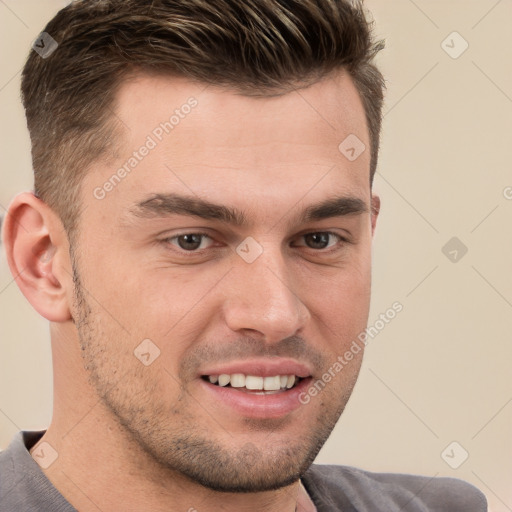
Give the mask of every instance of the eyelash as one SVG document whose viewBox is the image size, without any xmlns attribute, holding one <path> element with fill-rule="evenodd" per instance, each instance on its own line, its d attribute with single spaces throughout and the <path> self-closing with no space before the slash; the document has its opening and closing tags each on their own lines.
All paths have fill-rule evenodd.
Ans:
<svg viewBox="0 0 512 512">
<path fill-rule="evenodd" d="M 337 233 L 329 231 L 311 231 L 300 235 L 300 238 L 313 234 L 328 234 L 338 239 L 338 244 L 334 244 L 334 246 L 322 249 L 318 249 L 308 248 L 312 251 L 323 254 L 329 254 L 340 250 L 342 248 L 336 246 L 341 243 L 343 245 L 352 243 L 350 240 Z M 208 233 L 200 232 L 185 232 L 160 240 L 165 245 L 175 245 L 170 242 L 186 235 L 196 235 L 208 238 L 213 241 L 213 239 Z M 200 255 L 209 248 L 198 250 L 192 250 L 188 251 L 176 246 L 176 251 L 188 257 Z"/>
</svg>

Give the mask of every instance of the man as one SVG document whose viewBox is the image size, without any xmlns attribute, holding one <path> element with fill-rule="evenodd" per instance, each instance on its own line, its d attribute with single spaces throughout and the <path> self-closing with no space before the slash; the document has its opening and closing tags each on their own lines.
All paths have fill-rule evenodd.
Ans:
<svg viewBox="0 0 512 512">
<path fill-rule="evenodd" d="M 22 92 L 33 149 L 35 193 L 21 193 L 12 202 L 2 231 L 9 265 L 22 292 L 38 312 L 50 321 L 54 374 L 54 408 L 51 426 L 43 432 L 20 432 L 0 457 L 0 510 L 113 511 L 417 511 L 486 511 L 485 497 L 470 485 L 457 480 L 369 473 L 355 468 L 311 465 L 348 401 L 361 365 L 364 342 L 340 370 L 335 364 L 365 332 L 370 300 L 371 243 L 381 202 L 370 190 L 377 163 L 384 80 L 371 60 L 382 45 L 373 41 L 361 7 L 345 0 L 96 0 L 82 0 L 60 10 L 38 39 L 23 71 Z"/>
</svg>

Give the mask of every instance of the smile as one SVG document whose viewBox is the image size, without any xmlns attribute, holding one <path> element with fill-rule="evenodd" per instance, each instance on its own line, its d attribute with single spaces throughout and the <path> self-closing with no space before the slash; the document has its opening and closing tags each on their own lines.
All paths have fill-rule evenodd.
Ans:
<svg viewBox="0 0 512 512">
<path fill-rule="evenodd" d="M 293 374 L 287 375 L 262 376 L 248 375 L 241 373 L 234 373 L 234 374 L 206 375 L 201 377 L 205 380 L 207 380 L 212 384 L 222 387 L 227 387 L 236 388 L 241 391 L 255 392 L 257 394 L 278 393 L 293 388 L 300 382 L 301 378 Z"/>
</svg>

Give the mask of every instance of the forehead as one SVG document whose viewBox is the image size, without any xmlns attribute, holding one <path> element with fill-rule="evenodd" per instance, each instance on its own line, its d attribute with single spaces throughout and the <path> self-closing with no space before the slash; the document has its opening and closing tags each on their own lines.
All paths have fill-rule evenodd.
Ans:
<svg viewBox="0 0 512 512">
<path fill-rule="evenodd" d="M 170 121 L 173 125 L 172 138 L 178 141 L 181 135 L 187 137 L 192 131 L 197 142 L 210 141 L 234 148 L 242 143 L 268 143 L 278 132 L 283 134 L 282 144 L 287 139 L 291 142 L 316 142 L 319 137 L 318 127 L 336 133 L 338 137 L 354 133 L 366 143 L 367 135 L 365 114 L 359 95 L 351 78 L 345 71 L 341 70 L 305 88 L 294 88 L 285 93 L 269 96 L 247 96 L 233 89 L 191 81 L 183 77 L 136 75 L 121 85 L 116 98 L 116 114 L 129 133 L 125 133 L 127 142 L 136 143 L 138 137 L 152 132 L 155 127 Z M 198 104 L 190 110 L 187 106 L 194 98 Z M 180 123 L 186 117 L 190 118 L 187 123 Z M 202 121 L 207 119 L 211 122 L 205 125 Z"/>
<path fill-rule="evenodd" d="M 100 209 L 121 208 L 125 211 L 152 194 L 178 192 L 198 195 L 216 202 L 229 199 L 246 203 L 256 199 L 275 203 L 286 194 L 297 199 L 307 193 L 321 196 L 331 192 L 365 198 L 369 195 L 370 146 L 364 110 L 355 86 L 347 74 L 340 72 L 306 88 L 294 90 L 280 96 L 266 97 L 245 96 L 233 90 L 198 83 L 179 77 L 140 75 L 124 83 L 119 89 L 114 113 L 121 125 L 123 134 L 115 162 L 104 165 L 95 165 L 85 178 L 83 192 L 87 203 L 94 199 L 94 189 L 106 190 L 105 199 L 94 205 Z M 340 150 L 346 140 L 356 141 L 358 151 L 365 148 L 355 161 Z"/>
</svg>

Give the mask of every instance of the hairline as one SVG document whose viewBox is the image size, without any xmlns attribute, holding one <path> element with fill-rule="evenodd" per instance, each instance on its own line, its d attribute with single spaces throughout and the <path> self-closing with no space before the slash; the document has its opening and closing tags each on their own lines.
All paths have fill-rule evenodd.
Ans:
<svg viewBox="0 0 512 512">
<path fill-rule="evenodd" d="M 342 73 L 346 75 L 354 86 L 363 109 L 366 134 L 371 146 L 373 143 L 367 113 L 363 98 L 352 73 L 344 66 L 340 66 L 323 73 L 319 72 L 311 74 L 309 79 L 298 81 L 290 81 L 275 87 L 269 87 L 253 86 L 242 84 L 210 82 L 201 81 L 175 71 L 158 70 L 148 69 L 143 66 L 134 66 L 130 63 L 120 75 L 112 90 L 112 103 L 104 107 L 111 112 L 99 130 L 110 130 L 109 138 L 112 144 L 107 146 L 102 152 L 92 159 L 84 170 L 83 174 L 77 182 L 74 194 L 77 200 L 77 207 L 70 230 L 66 229 L 70 245 L 77 242 L 79 231 L 79 223 L 84 209 L 82 200 L 83 184 L 87 175 L 95 165 L 100 164 L 110 165 L 117 161 L 118 153 L 127 148 L 126 129 L 123 129 L 124 124 L 116 112 L 121 89 L 131 82 L 146 78 L 168 78 L 185 79 L 200 86 L 205 86 L 203 90 L 209 87 L 215 88 L 221 92 L 226 92 L 249 98 L 276 98 L 307 88 Z M 373 185 L 373 177 L 371 173 L 373 156 L 370 152 L 369 172 L 370 192 Z"/>
</svg>

